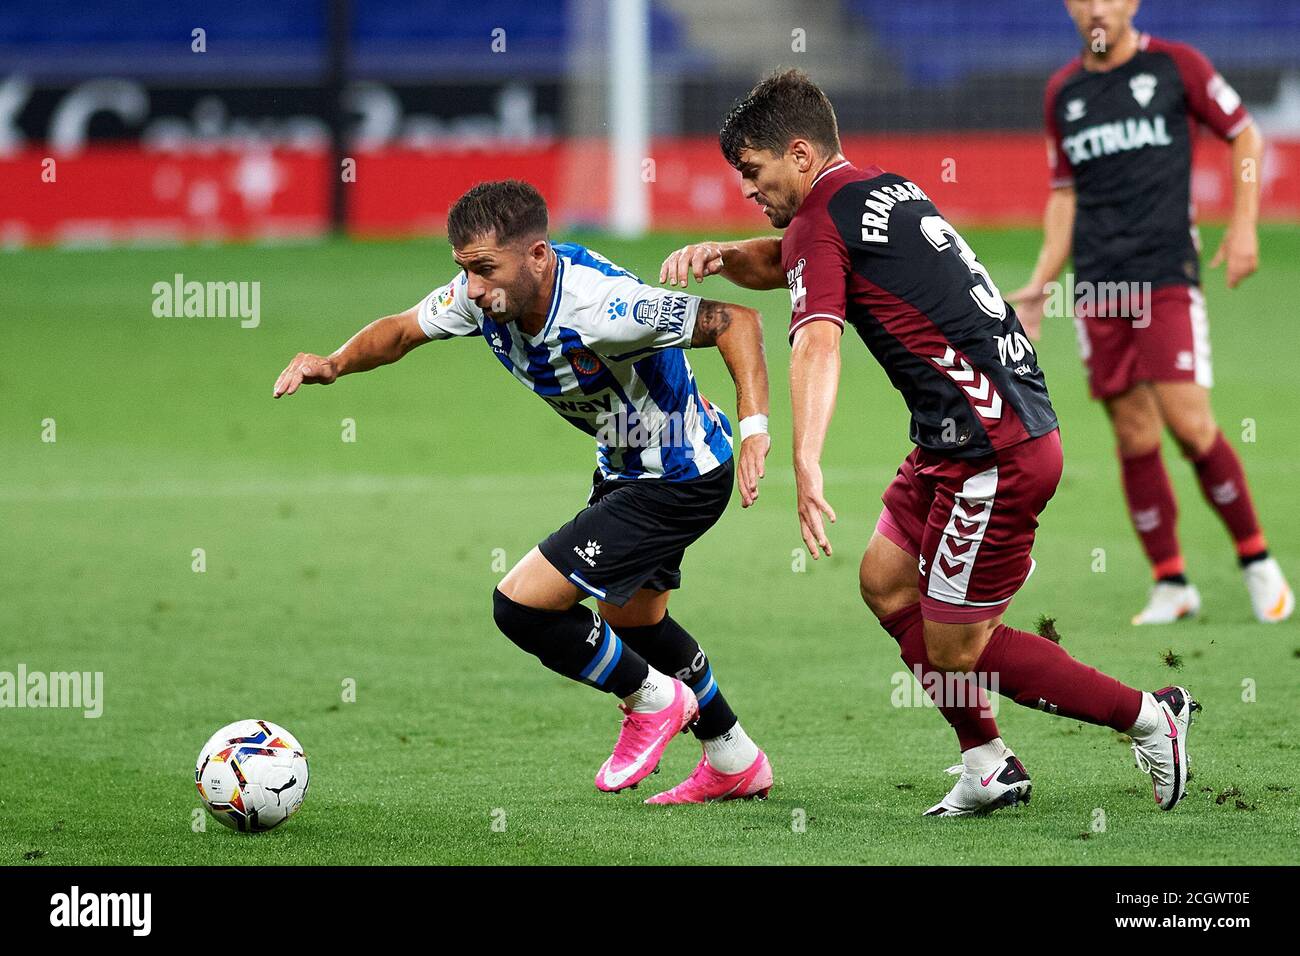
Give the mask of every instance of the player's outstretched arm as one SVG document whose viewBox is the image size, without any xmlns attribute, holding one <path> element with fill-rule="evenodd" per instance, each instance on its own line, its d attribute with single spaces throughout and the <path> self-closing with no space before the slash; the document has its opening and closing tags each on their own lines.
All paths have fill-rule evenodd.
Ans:
<svg viewBox="0 0 1300 956">
<path fill-rule="evenodd" d="M 835 512 L 824 496 L 820 459 L 826 434 L 834 410 L 840 372 L 840 340 L 843 332 L 835 323 L 815 320 L 797 331 L 791 351 L 790 381 L 797 503 L 801 534 L 808 551 L 816 561 L 823 551 L 828 557 L 833 552 L 824 528 L 823 515 L 833 524 L 836 520 Z"/>
<path fill-rule="evenodd" d="M 1064 186 L 1053 189 L 1045 206 L 1043 243 L 1030 281 L 1022 288 L 1010 294 L 1007 299 L 1014 307 L 1030 338 L 1036 340 L 1040 337 L 1044 308 L 1049 296 L 1048 284 L 1056 281 L 1070 256 L 1076 207 L 1076 194 L 1073 186 Z"/>
<path fill-rule="evenodd" d="M 758 497 L 758 483 L 765 473 L 765 459 L 770 448 L 770 439 L 767 432 L 767 417 L 769 409 L 769 387 L 763 342 L 761 317 L 757 311 L 747 307 L 703 299 L 699 306 L 691 342 L 693 348 L 716 346 L 727 365 L 736 387 L 741 446 L 737 467 L 737 478 L 744 508 L 749 507 Z"/>
<path fill-rule="evenodd" d="M 1264 149 L 1263 138 L 1253 122 L 1232 139 L 1231 172 L 1233 179 L 1233 213 L 1221 244 L 1211 262 L 1211 269 L 1226 263 L 1226 283 L 1229 289 L 1233 289 L 1257 270 L 1259 259 L 1257 224 L 1259 208 L 1259 187 L 1262 173 L 1260 166 Z"/>
<path fill-rule="evenodd" d="M 659 281 L 662 285 L 686 287 L 692 275 L 698 283 L 708 276 L 720 275 L 737 285 L 747 289 L 764 290 L 784 288 L 786 284 L 781 266 L 780 237 L 760 237 L 752 239 L 732 242 L 704 242 L 685 246 L 670 254 L 662 263 Z"/>
<path fill-rule="evenodd" d="M 385 317 L 370 323 L 329 356 L 321 356 L 309 353 L 299 353 L 280 375 L 275 384 L 273 398 L 294 394 L 302 384 L 330 384 L 342 375 L 365 371 L 397 361 L 414 348 L 430 340 L 421 329 L 416 318 L 418 305 L 402 313 Z"/>
</svg>

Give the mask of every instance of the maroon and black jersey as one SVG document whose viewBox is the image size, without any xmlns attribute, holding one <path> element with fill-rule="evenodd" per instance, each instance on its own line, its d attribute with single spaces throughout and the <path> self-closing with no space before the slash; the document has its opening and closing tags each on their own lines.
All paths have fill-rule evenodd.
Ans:
<svg viewBox="0 0 1300 956">
<path fill-rule="evenodd" d="M 1052 431 L 1058 425 L 1034 351 L 1015 314 L 967 244 L 915 183 L 875 167 L 859 170 L 846 161 L 821 172 L 781 240 L 781 255 L 792 299 L 791 342 L 799 329 L 817 320 L 852 325 L 885 370 L 911 412 L 911 440 L 920 447 L 951 458 L 976 458 Z"/>
<path fill-rule="evenodd" d="M 1239 97 L 1201 53 L 1187 45 L 1142 36 L 1134 58 L 1106 73 L 1085 70 L 1078 58 L 1056 73 L 1046 86 L 1045 113 L 1053 188 L 1075 185 L 1077 202 L 1072 249 L 1077 280 L 1089 282 L 1149 282 L 1153 285 L 1199 283 L 1199 250 L 1190 195 L 1193 144 L 1200 122 L 1226 141 L 1233 139 L 1252 122 Z"/>
</svg>

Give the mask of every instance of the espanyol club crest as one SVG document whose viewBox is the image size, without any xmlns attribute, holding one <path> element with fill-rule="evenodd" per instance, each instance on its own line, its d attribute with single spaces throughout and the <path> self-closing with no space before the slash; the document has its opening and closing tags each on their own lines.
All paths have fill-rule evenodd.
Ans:
<svg viewBox="0 0 1300 956">
<path fill-rule="evenodd" d="M 1133 77 L 1130 81 L 1130 87 L 1134 97 L 1141 107 L 1146 108 L 1153 98 L 1157 84 L 1157 78 L 1148 72 Z"/>
<path fill-rule="evenodd" d="M 599 358 L 587 348 L 576 348 L 569 351 L 566 356 L 576 374 L 581 377 L 588 377 L 600 372 L 603 366 Z"/>
</svg>

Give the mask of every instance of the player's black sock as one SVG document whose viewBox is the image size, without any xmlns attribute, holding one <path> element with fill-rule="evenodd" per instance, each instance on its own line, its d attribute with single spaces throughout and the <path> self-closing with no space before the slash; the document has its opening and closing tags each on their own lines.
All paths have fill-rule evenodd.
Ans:
<svg viewBox="0 0 1300 956">
<path fill-rule="evenodd" d="M 1185 586 L 1189 583 L 1185 574 L 1180 573 L 1161 576 L 1158 580 L 1158 583 L 1167 583 Z"/>
<path fill-rule="evenodd" d="M 737 718 L 720 691 L 712 673 L 708 659 L 696 640 L 667 614 L 660 622 L 649 626 L 620 628 L 619 633 L 629 649 L 633 649 L 657 670 L 683 681 L 695 692 L 700 708 L 700 716 L 691 729 L 699 739 L 715 738 L 731 729 Z"/>
<path fill-rule="evenodd" d="M 1248 555 L 1241 556 L 1239 560 L 1240 567 L 1244 568 L 1251 564 L 1269 558 L 1269 551 L 1265 549 L 1262 551 Z"/>
<path fill-rule="evenodd" d="M 580 605 L 558 612 L 527 607 L 508 598 L 498 590 L 493 590 L 494 620 L 501 632 L 523 650 L 538 657 L 546 667 L 574 680 L 584 682 L 625 699 L 641 687 L 648 674 L 648 666 L 645 660 L 615 634 L 594 610 Z"/>
</svg>

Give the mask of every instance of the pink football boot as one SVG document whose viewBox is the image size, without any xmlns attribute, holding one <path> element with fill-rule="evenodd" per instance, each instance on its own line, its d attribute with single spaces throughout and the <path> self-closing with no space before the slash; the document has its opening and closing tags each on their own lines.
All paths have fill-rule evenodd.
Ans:
<svg viewBox="0 0 1300 956">
<path fill-rule="evenodd" d="M 635 786 L 643 779 L 657 769 L 664 750 L 675 734 L 684 731 L 698 716 L 698 704 L 694 693 L 681 681 L 673 680 L 674 699 L 669 706 L 657 712 L 645 714 L 634 712 L 620 704 L 626 716 L 613 752 L 595 775 L 595 785 L 600 791 L 615 792 Z"/>
<path fill-rule="evenodd" d="M 713 768 L 705 755 L 692 773 L 686 780 L 669 790 L 658 794 L 646 800 L 646 804 L 667 804 L 700 803 L 737 799 L 765 799 L 774 783 L 770 762 L 764 753 L 760 750 L 756 759 L 745 771 L 733 774 L 724 774 Z"/>
</svg>

